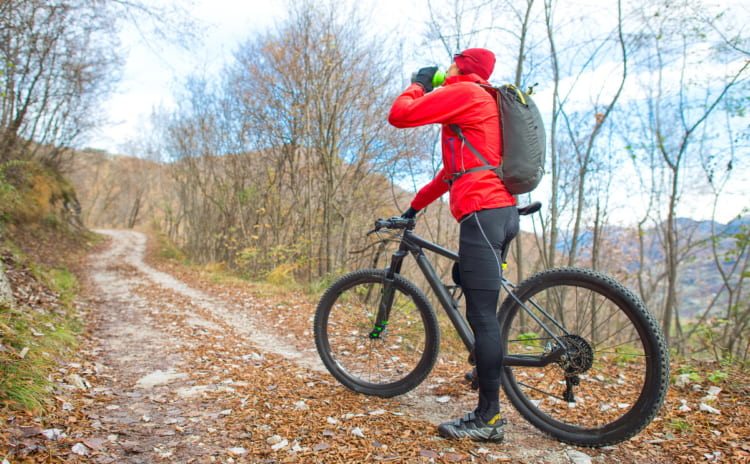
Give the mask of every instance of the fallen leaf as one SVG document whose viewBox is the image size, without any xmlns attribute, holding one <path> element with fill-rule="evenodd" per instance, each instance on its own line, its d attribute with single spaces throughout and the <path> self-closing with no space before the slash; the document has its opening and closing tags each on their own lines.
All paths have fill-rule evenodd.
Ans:
<svg viewBox="0 0 750 464">
<path fill-rule="evenodd" d="M 83 443 L 76 443 L 71 449 L 73 453 L 83 456 L 88 455 L 90 451 L 89 450 Z"/>
<path fill-rule="evenodd" d="M 52 428 L 54 429 L 47 429 L 41 432 L 42 435 L 49 440 L 59 440 L 66 437 L 66 435 L 63 431 L 62 429 Z"/>
<path fill-rule="evenodd" d="M 289 445 L 289 441 L 286 439 L 284 439 L 279 442 L 275 444 L 271 447 L 274 451 L 277 451 L 286 447 Z"/>
<path fill-rule="evenodd" d="M 43 433 L 43 431 L 40 427 L 34 426 L 20 426 L 19 429 L 24 437 L 32 437 Z"/>
<path fill-rule="evenodd" d="M 97 450 L 103 447 L 103 445 L 107 443 L 107 440 L 102 438 L 90 438 L 92 439 L 87 439 L 83 441 L 84 442 L 82 443 L 93 450 Z"/>
<path fill-rule="evenodd" d="M 449 452 L 444 454 L 444 459 L 449 462 L 460 462 L 465 460 L 468 459 L 468 456 L 460 453 Z"/>
<path fill-rule="evenodd" d="M 717 409 L 704 403 L 700 403 L 699 410 L 702 411 L 712 414 L 720 415 L 721 414 L 720 410 Z"/>
</svg>

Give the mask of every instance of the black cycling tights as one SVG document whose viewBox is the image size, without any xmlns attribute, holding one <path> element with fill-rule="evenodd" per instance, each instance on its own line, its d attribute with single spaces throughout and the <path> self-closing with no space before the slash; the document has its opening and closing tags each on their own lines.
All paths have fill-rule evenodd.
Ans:
<svg viewBox="0 0 750 464">
<path fill-rule="evenodd" d="M 499 412 L 499 399 L 500 379 L 503 356 L 500 328 L 498 323 L 496 311 L 499 295 L 499 290 L 486 290 L 466 289 L 465 294 L 467 302 L 467 319 L 475 335 L 476 342 L 475 353 L 479 390 L 479 401 L 477 413 L 486 422 Z"/>
<path fill-rule="evenodd" d="M 502 263 L 508 245 L 518 232 L 519 228 L 518 210 L 515 206 L 477 211 L 461 219 L 461 226 L 459 250 L 460 280 L 466 297 L 467 317 L 476 339 L 475 356 L 477 364 L 478 383 L 480 389 L 477 413 L 485 422 L 499 412 L 499 393 L 503 353 L 500 330 L 496 314 L 500 288 Z"/>
</svg>

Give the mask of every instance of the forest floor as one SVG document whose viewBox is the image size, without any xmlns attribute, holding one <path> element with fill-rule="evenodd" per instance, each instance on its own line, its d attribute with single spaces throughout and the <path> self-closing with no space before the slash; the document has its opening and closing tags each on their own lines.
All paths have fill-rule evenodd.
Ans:
<svg viewBox="0 0 750 464">
<path fill-rule="evenodd" d="M 311 329 L 315 300 L 307 295 L 227 278 L 217 279 L 214 274 L 156 257 L 154 240 L 135 231 L 100 231 L 108 238 L 80 264 L 83 291 L 79 306 L 86 325 L 84 341 L 77 354 L 54 375 L 56 409 L 45 415 L 4 413 L 0 439 L 0 463 L 293 463 L 380 462 L 406 463 L 481 462 L 544 463 L 639 463 L 750 462 L 750 374 L 709 364 L 672 365 L 676 385 L 672 384 L 664 409 L 647 429 L 626 443 L 598 449 L 577 448 L 554 441 L 529 425 L 508 405 L 504 412 L 509 422 L 503 444 L 486 444 L 440 439 L 435 425 L 472 409 L 476 395 L 462 378 L 467 366 L 461 359 L 442 358 L 426 381 L 413 392 L 394 399 L 381 399 L 355 394 L 334 381 L 318 360 Z"/>
</svg>

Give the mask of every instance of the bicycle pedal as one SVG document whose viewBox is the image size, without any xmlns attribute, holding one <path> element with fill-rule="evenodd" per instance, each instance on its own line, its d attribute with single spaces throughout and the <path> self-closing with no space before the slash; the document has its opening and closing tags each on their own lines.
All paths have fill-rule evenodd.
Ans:
<svg viewBox="0 0 750 464">
<path fill-rule="evenodd" d="M 478 390 L 479 387 L 478 382 L 478 378 L 476 368 L 466 372 L 464 376 L 464 379 L 470 383 L 470 388 L 473 390 Z"/>
</svg>

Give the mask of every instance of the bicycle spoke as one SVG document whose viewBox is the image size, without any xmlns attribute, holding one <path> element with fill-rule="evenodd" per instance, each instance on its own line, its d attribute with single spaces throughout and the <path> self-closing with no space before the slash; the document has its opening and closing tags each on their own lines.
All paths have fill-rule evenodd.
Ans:
<svg viewBox="0 0 750 464">
<path fill-rule="evenodd" d="M 597 347 L 596 351 L 601 354 L 604 353 L 617 354 L 621 353 L 616 350 L 619 347 L 627 347 L 639 342 L 638 338 L 631 338 L 631 339 L 618 343 L 614 345 L 609 345 L 603 348 Z"/>
<path fill-rule="evenodd" d="M 328 334 L 331 345 L 337 347 L 335 361 L 351 376 L 372 383 L 389 383 L 397 380 L 412 371 L 421 358 L 424 351 L 424 331 L 420 316 L 416 308 L 404 294 L 396 293 L 391 308 L 388 322 L 375 338 L 371 335 L 376 324 L 376 319 L 371 310 L 379 305 L 380 290 L 373 289 L 370 283 L 368 287 L 358 286 L 349 289 L 340 296 L 338 301 L 345 301 L 332 306 L 330 318 L 341 322 L 329 325 Z"/>
<path fill-rule="evenodd" d="M 560 397 L 558 397 L 551 393 L 540 389 L 522 382 L 518 382 L 518 384 L 531 390 L 533 390 L 542 394 L 556 399 L 560 401 L 564 401 L 564 399 Z"/>
</svg>

